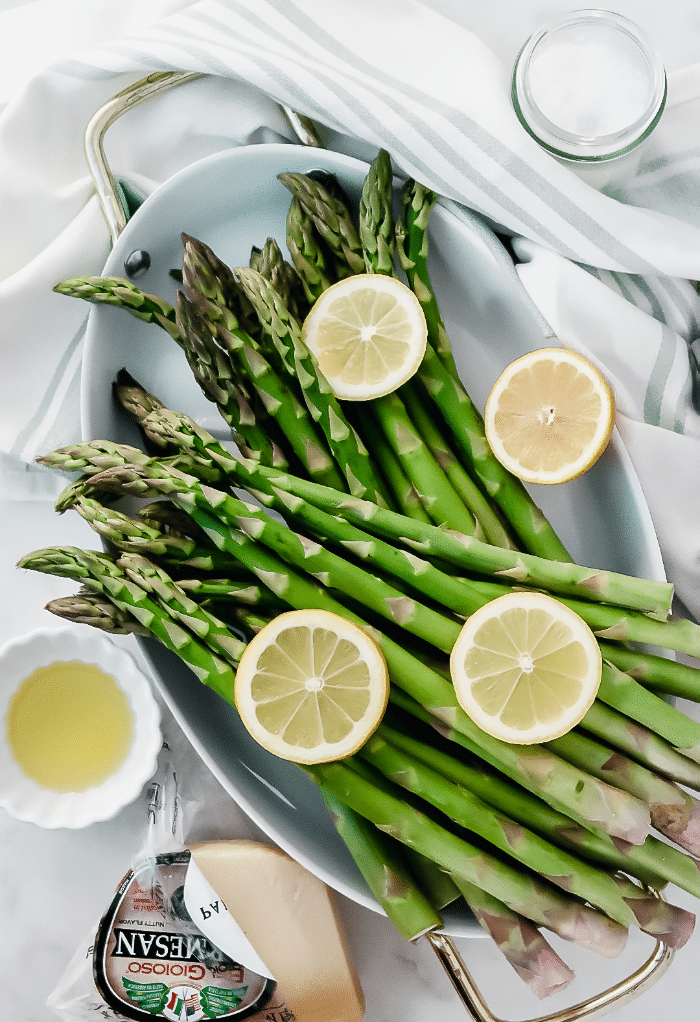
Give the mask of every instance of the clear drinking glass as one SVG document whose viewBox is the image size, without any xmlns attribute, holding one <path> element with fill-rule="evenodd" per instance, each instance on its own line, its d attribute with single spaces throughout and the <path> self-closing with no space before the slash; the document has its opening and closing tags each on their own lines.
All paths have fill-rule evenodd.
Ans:
<svg viewBox="0 0 700 1022">
<path fill-rule="evenodd" d="M 598 9 L 585 9 L 546 24 L 528 39 L 516 59 L 512 79 L 512 99 L 514 108 L 522 124 L 541 146 L 595 187 L 601 188 L 627 180 L 635 173 L 641 154 L 641 148 L 660 120 L 666 100 L 666 76 L 664 67 L 645 35 L 635 24 L 618 14 Z"/>
</svg>

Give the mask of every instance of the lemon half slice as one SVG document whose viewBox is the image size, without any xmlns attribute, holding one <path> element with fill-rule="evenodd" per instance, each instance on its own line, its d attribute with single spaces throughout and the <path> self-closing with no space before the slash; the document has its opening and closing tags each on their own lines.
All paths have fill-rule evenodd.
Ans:
<svg viewBox="0 0 700 1022">
<path fill-rule="evenodd" d="M 575 478 L 590 468 L 603 452 L 609 441 L 614 423 L 614 399 L 609 386 L 597 368 L 577 353 L 561 348 L 546 348 L 529 353 L 511 363 L 497 379 L 488 398 L 485 411 L 486 436 L 497 459 L 522 481 L 545 484 L 558 484 Z"/>
<path fill-rule="evenodd" d="M 552 740 L 566 733 L 580 721 L 595 699 L 601 679 L 602 657 L 596 638 L 586 623 L 574 612 L 553 598 L 537 592 L 513 592 L 493 600 L 470 616 L 463 627 L 451 654 L 451 674 L 459 704 L 478 726 L 492 736 L 513 744 L 530 744 Z"/>
<path fill-rule="evenodd" d="M 425 317 L 419 301 L 407 285 L 395 278 L 382 274 L 358 274 L 339 281 L 324 291 L 316 301 L 303 325 L 303 339 L 317 360 L 336 397 L 347 400 L 366 400 L 390 393 L 408 380 L 418 369 L 426 349 L 427 329 Z"/>
<path fill-rule="evenodd" d="M 237 669 L 234 692 L 235 704 L 244 725 L 255 740 L 268 751 L 284 759 L 303 764 L 327 762 L 352 755 L 372 734 L 381 720 L 388 702 L 389 680 L 386 663 L 378 644 L 357 625 L 335 614 L 320 610 L 296 610 L 282 614 L 263 627 L 246 648 Z"/>
</svg>

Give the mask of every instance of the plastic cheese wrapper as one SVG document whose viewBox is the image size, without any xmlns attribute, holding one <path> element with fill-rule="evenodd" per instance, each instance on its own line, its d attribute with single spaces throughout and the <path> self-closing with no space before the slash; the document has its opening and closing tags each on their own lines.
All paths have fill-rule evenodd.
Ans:
<svg viewBox="0 0 700 1022">
<path fill-rule="evenodd" d="M 86 1022 L 94 1018 L 186 1022 L 214 1019 L 230 1022 L 360 1022 L 365 1011 L 362 993 L 329 888 L 283 852 L 254 840 L 202 840 L 187 847 L 182 838 L 183 825 L 174 772 L 167 764 L 154 781 L 149 808 L 150 824 L 145 845 L 120 883 L 99 924 L 77 952 L 47 1004 L 66 1022 Z"/>
</svg>

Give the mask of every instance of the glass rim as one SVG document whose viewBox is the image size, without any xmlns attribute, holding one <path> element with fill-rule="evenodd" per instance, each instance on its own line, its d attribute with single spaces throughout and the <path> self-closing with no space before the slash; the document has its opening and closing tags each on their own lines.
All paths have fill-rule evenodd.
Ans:
<svg viewBox="0 0 700 1022">
<path fill-rule="evenodd" d="M 632 150 L 644 141 L 657 125 L 665 106 L 667 91 L 667 82 L 665 68 L 643 31 L 627 18 L 616 13 L 595 8 L 575 11 L 563 18 L 557 18 L 543 25 L 525 42 L 515 61 L 512 77 L 511 90 L 514 109 L 522 125 L 539 144 L 554 154 L 571 160 L 596 161 L 617 158 Z M 566 130 L 555 124 L 544 114 L 533 98 L 528 79 L 530 62 L 538 46 L 545 37 L 578 24 L 594 23 L 604 21 L 619 30 L 635 43 L 645 59 L 649 72 L 652 97 L 645 111 L 632 123 L 612 133 L 593 136 L 580 135 Z"/>
</svg>

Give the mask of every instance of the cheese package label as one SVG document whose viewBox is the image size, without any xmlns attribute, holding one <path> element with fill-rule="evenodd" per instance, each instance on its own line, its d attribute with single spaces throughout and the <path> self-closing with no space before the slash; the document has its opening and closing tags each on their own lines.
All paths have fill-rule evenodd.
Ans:
<svg viewBox="0 0 700 1022">
<path fill-rule="evenodd" d="M 131 869 L 121 883 L 98 929 L 93 958 L 93 974 L 98 991 L 117 1017 L 154 1022 L 161 1018 L 173 1022 L 198 1022 L 203 1019 L 293 1022 L 295 1016 L 287 1006 L 271 973 L 186 851 L 149 858 Z"/>
</svg>

